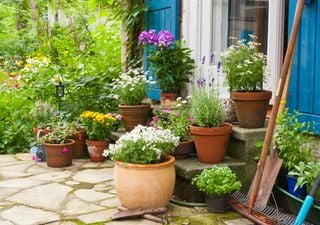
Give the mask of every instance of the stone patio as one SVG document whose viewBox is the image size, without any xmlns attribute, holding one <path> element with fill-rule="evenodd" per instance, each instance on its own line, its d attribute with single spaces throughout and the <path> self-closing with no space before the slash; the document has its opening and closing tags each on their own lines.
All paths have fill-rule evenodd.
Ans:
<svg viewBox="0 0 320 225">
<path fill-rule="evenodd" d="M 146 220 L 142 219 L 115 221 L 108 219 L 117 211 L 116 207 L 120 205 L 113 186 L 113 164 L 110 160 L 102 163 L 94 163 L 87 160 L 73 160 L 73 165 L 66 168 L 48 168 L 45 162 L 36 163 L 31 160 L 31 155 L 27 153 L 21 153 L 16 155 L 0 155 L 0 225 L 37 225 L 41 224 L 60 225 L 92 224 L 99 225 L 125 225 L 129 224 L 136 225 L 152 225 L 159 224 Z M 224 214 L 211 214 L 207 213 L 205 208 L 189 208 L 176 205 L 170 203 L 168 213 L 163 216 L 169 220 L 169 224 L 198 225 L 221 225 L 242 224 L 246 225 L 253 224 L 236 213 L 232 212 Z"/>
</svg>

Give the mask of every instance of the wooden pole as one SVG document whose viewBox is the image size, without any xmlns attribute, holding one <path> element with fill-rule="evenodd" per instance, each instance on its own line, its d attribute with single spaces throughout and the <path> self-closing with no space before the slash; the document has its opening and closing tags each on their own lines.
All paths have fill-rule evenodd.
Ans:
<svg viewBox="0 0 320 225">
<path fill-rule="evenodd" d="M 276 121 L 277 114 L 279 109 L 280 102 L 282 94 L 286 80 L 291 59 L 293 56 L 293 52 L 297 37 L 298 32 L 300 25 L 301 18 L 304 6 L 304 0 L 298 0 L 292 30 L 289 41 L 288 46 L 285 57 L 284 63 L 281 70 L 280 81 L 279 79 L 278 89 L 276 93 L 273 107 L 270 120 L 268 126 L 265 137 L 264 141 L 263 150 L 262 148 L 260 159 L 258 164 L 254 181 L 252 191 L 250 195 L 249 204 L 249 208 L 253 208 L 255 204 L 262 176 L 262 172 L 264 168 L 266 160 L 268 153 L 269 146 L 270 146 Z"/>
</svg>

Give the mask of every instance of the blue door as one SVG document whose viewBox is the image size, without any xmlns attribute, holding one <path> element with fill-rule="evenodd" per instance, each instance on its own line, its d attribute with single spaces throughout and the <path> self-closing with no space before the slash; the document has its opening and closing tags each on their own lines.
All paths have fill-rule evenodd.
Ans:
<svg viewBox="0 0 320 225">
<path fill-rule="evenodd" d="M 320 133 L 320 0 L 309 1 L 309 4 L 305 4 L 304 12 L 303 12 L 300 30 L 297 42 L 294 61 L 293 65 L 288 98 L 288 106 L 291 111 L 296 109 L 302 113 L 301 121 L 313 121 L 317 123 L 315 132 Z M 291 31 L 297 0 L 290 0 L 289 11 L 289 33 Z"/>
<path fill-rule="evenodd" d="M 176 40 L 178 40 L 180 36 L 180 30 L 179 26 L 180 20 L 180 9 L 179 0 L 144 0 L 148 7 L 148 10 L 145 15 L 146 30 L 154 29 L 158 32 L 164 29 L 169 31 L 174 34 Z M 160 91 L 159 85 L 155 84 L 153 85 L 149 85 L 148 90 L 148 97 L 155 100 L 160 100 L 160 95 L 161 89 Z M 147 60 L 148 56 L 152 50 L 150 47 L 146 47 L 144 53 L 144 67 L 145 71 L 150 70 Z M 155 80 L 155 75 L 149 72 L 148 77 L 149 80 Z"/>
</svg>

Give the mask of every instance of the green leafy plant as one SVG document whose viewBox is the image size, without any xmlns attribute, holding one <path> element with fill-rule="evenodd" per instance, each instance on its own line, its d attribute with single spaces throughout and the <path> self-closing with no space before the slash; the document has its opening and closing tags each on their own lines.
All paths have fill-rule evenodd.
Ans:
<svg viewBox="0 0 320 225">
<path fill-rule="evenodd" d="M 32 119 L 36 122 L 36 127 L 38 128 L 45 129 L 43 128 L 51 129 L 54 122 L 54 119 L 58 120 L 58 113 L 52 105 L 46 102 L 41 101 L 37 101 L 31 111 L 31 115 Z"/>
<path fill-rule="evenodd" d="M 310 122 L 299 122 L 298 118 L 300 113 L 296 111 L 292 114 L 287 110 L 278 118 L 277 125 L 277 130 L 274 136 L 275 142 L 279 150 L 279 157 L 283 159 L 283 166 L 290 171 L 294 169 L 301 162 L 307 163 L 308 162 L 315 162 L 315 157 L 313 153 L 313 149 L 315 148 L 315 138 L 311 135 L 314 128 L 314 124 Z"/>
<path fill-rule="evenodd" d="M 223 122 L 226 116 L 226 114 L 223 108 L 220 100 L 218 96 L 213 89 L 205 89 L 202 85 L 197 87 L 193 87 L 193 94 L 192 98 L 191 111 L 191 115 L 194 121 L 195 125 L 203 127 L 216 127 L 220 126 Z"/>
<path fill-rule="evenodd" d="M 54 123 L 52 132 L 49 133 L 40 138 L 42 143 L 56 144 L 60 144 L 69 143 L 68 138 L 72 137 L 75 132 L 76 132 L 74 128 L 64 121 L 61 121 Z"/>
<path fill-rule="evenodd" d="M 146 88 L 147 82 L 146 77 L 142 69 L 129 69 L 126 73 L 122 73 L 119 78 L 115 79 L 115 82 L 111 85 L 113 85 L 113 89 L 120 104 L 127 105 L 139 105 L 146 96 Z"/>
<path fill-rule="evenodd" d="M 120 161 L 126 163 L 150 164 L 154 163 L 158 163 L 162 160 L 167 156 L 173 152 L 178 143 L 179 138 L 173 135 L 169 130 L 163 129 L 158 129 L 153 127 L 149 127 L 138 125 L 131 132 L 127 133 L 119 138 L 116 144 L 110 144 L 108 150 L 105 150 L 104 155 L 106 157 L 110 155 L 112 160 Z"/>
<path fill-rule="evenodd" d="M 235 191 L 240 190 L 241 186 L 241 182 L 238 179 L 235 173 L 233 173 L 231 169 L 229 167 L 223 166 L 222 167 L 218 166 L 213 166 L 212 168 L 203 170 L 201 173 L 192 179 L 192 184 L 196 185 L 197 188 L 202 192 L 204 192 L 208 194 L 215 195 L 219 196 L 229 194 Z"/>
<path fill-rule="evenodd" d="M 320 163 L 314 162 L 299 162 L 299 164 L 294 166 L 294 168 L 288 173 L 290 176 L 294 176 L 297 177 L 297 182 L 295 186 L 295 190 L 299 187 L 306 185 L 309 187 L 312 187 L 317 177 L 320 170 Z"/>
<path fill-rule="evenodd" d="M 179 137 L 180 141 L 190 141 L 192 138 L 190 134 L 189 126 L 192 124 L 193 120 L 190 114 L 190 105 L 188 101 L 192 98 L 189 95 L 186 100 L 182 100 L 182 98 L 181 97 L 177 98 L 177 110 L 175 110 L 167 109 L 165 113 L 158 111 L 155 112 L 155 115 L 150 123 L 151 126 L 160 128 L 165 129 L 169 129 L 175 136 Z"/>
<path fill-rule="evenodd" d="M 223 68 L 223 70 L 226 74 L 227 81 L 230 87 L 230 91 L 258 91 L 262 89 L 266 67 L 266 56 L 262 53 L 259 52 L 259 48 L 260 44 L 256 42 L 257 37 L 253 35 L 250 35 L 250 39 L 248 43 L 246 43 L 242 40 L 238 41 L 236 44 L 232 45 L 225 50 L 222 54 L 221 60 Z"/>
</svg>

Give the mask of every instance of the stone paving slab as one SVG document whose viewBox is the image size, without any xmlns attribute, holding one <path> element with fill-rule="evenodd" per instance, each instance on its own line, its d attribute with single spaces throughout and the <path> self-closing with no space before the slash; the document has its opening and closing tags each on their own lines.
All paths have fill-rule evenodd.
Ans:
<svg viewBox="0 0 320 225">
<path fill-rule="evenodd" d="M 36 209 L 24 206 L 15 206 L 3 212 L 0 215 L 3 218 L 11 221 L 19 225 L 31 225 L 43 223 L 48 222 L 55 221 L 60 219 L 60 216 L 56 213 L 44 211 L 45 210 Z"/>
<path fill-rule="evenodd" d="M 85 159 L 73 160 L 72 166 L 63 168 L 48 168 L 45 162 L 34 163 L 31 159 L 31 154 L 22 153 L 15 156 L 7 155 L 0 155 L 0 225 L 38 225 L 42 224 L 53 225 L 82 225 L 87 224 L 104 225 L 156 225 L 157 223 L 143 219 L 135 219 L 116 221 L 110 221 L 110 217 L 117 211 L 116 209 L 120 204 L 113 183 L 113 162 L 107 160 L 102 163 L 95 163 Z M 207 213 L 205 208 L 188 208 L 170 204 L 172 215 L 172 221 L 169 225 L 181 225 L 186 221 L 193 221 L 192 218 L 196 218 L 197 220 L 204 219 L 206 225 L 231 225 L 235 224 L 244 225 L 252 225 L 252 223 L 235 213 L 231 213 L 231 217 L 224 221 L 222 217 L 218 214 L 218 223 L 210 217 L 212 214 Z"/>
</svg>

